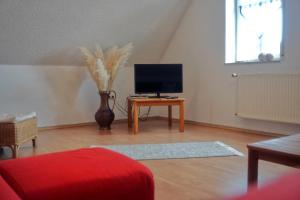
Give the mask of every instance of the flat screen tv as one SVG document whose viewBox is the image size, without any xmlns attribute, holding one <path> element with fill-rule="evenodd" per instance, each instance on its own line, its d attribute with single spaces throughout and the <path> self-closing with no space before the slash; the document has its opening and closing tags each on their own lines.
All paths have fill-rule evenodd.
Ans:
<svg viewBox="0 0 300 200">
<path fill-rule="evenodd" d="M 136 94 L 144 94 L 155 93 L 159 98 L 161 93 L 182 93 L 183 89 L 183 81 L 182 64 L 135 64 L 134 67 L 135 91 Z"/>
</svg>

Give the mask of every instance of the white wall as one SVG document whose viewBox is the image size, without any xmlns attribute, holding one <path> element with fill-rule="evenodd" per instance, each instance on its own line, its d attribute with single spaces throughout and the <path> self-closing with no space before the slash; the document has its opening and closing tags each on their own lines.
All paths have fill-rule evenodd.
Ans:
<svg viewBox="0 0 300 200">
<path fill-rule="evenodd" d="M 39 127 L 68 124 L 72 124 L 90 122 L 94 121 L 94 113 L 99 108 L 100 100 L 95 84 L 89 76 L 85 67 L 75 66 L 48 66 L 16 65 L 0 65 L 0 95 L 0 113 L 20 114 L 35 111 L 38 115 Z M 132 91 L 131 85 L 133 85 L 131 68 L 127 67 L 119 71 L 120 74 L 115 81 L 114 85 L 118 94 L 118 102 L 124 105 L 126 99 L 125 98 L 129 91 Z M 125 118 L 121 113 L 115 110 L 116 119 Z M 124 82 L 129 83 L 124 85 Z"/>
<path fill-rule="evenodd" d="M 281 123 L 275 123 L 257 120 L 243 119 L 234 116 L 236 103 L 236 79 L 230 77 L 232 73 L 242 74 L 261 73 L 300 73 L 300 64 L 299 60 L 300 44 L 299 36 L 300 34 L 300 21 L 295 19 L 300 19 L 300 1 L 296 0 L 291 0 L 285 1 L 285 34 L 284 49 L 285 55 L 281 63 L 259 64 L 240 64 L 224 65 L 225 50 L 225 1 L 215 0 L 194 0 L 190 5 L 164 55 L 160 62 L 180 62 L 184 64 L 184 95 L 187 100 L 186 118 L 190 120 L 243 128 L 271 132 L 282 133 L 286 134 L 300 132 L 300 126 L 296 125 Z M 164 115 L 165 111 L 160 113 Z"/>
<path fill-rule="evenodd" d="M 104 48 L 116 45 L 122 45 L 128 42 L 133 42 L 135 46 L 135 53 L 133 56 L 134 62 L 150 62 L 159 59 L 164 51 L 178 23 L 189 2 L 189 0 L 107 0 L 90 0 L 86 1 L 78 0 L 53 0 L 49 1 L 45 0 L 41 1 L 31 0 L 22 1 L 18 0 L 12 0 L 8 1 L 0 1 L 0 64 L 23 65 L 68 65 L 75 66 L 83 64 L 81 56 L 77 47 L 82 46 L 93 47 L 98 43 Z"/>
<path fill-rule="evenodd" d="M 75 0 L 29 1 L 11 0 L 9 1 L 0 1 L 0 113 L 22 113 L 32 111 L 37 111 L 39 118 L 39 126 L 48 126 L 89 122 L 94 121 L 94 114 L 100 105 L 96 87 L 87 73 L 85 68 L 79 65 L 83 65 L 83 59 L 78 47 L 83 46 L 91 48 L 96 44 L 100 44 L 104 48 L 114 45 L 122 45 L 132 41 L 135 48 L 129 64 L 136 63 L 157 63 L 161 57 L 184 12 L 190 0 L 163 0 L 91 0 L 87 1 Z M 125 105 L 126 96 L 133 92 L 133 76 L 132 67 L 124 67 L 118 74 L 114 87 L 118 94 L 118 103 Z M 126 118 L 121 113 L 115 110 L 116 118 Z"/>
</svg>

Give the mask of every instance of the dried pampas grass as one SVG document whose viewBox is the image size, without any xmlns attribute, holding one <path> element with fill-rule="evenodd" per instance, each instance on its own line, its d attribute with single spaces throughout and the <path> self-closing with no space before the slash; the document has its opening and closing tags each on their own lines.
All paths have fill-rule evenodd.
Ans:
<svg viewBox="0 0 300 200">
<path fill-rule="evenodd" d="M 113 83 L 116 77 L 119 68 L 124 66 L 128 60 L 133 48 L 132 42 L 126 45 L 120 48 L 118 46 L 114 46 L 108 49 L 104 53 L 100 46 L 96 46 L 96 49 L 94 53 L 84 47 L 79 47 L 84 56 L 86 61 L 87 67 L 92 78 L 95 82 L 99 91 L 111 91 Z"/>
</svg>

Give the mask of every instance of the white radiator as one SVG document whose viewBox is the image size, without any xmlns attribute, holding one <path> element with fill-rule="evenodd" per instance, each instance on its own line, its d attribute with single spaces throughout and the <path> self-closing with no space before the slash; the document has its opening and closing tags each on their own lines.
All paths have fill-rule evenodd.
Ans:
<svg viewBox="0 0 300 200">
<path fill-rule="evenodd" d="M 300 124 L 300 74 L 254 74 L 252 75 L 239 75 L 238 78 L 237 101 L 237 116 L 248 118 L 291 123 Z"/>
</svg>

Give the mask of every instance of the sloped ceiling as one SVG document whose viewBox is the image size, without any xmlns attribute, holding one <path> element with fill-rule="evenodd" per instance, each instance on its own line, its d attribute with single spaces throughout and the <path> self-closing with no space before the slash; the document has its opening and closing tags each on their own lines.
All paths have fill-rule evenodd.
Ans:
<svg viewBox="0 0 300 200">
<path fill-rule="evenodd" d="M 78 48 L 80 46 L 93 47 L 98 43 L 104 48 L 116 45 L 122 45 L 128 42 L 133 42 L 135 49 L 132 59 L 135 62 L 158 62 L 163 54 L 189 3 L 189 0 L 25 0 L 0 0 L 0 64 L 35 65 L 82 65 L 82 58 Z"/>
</svg>

